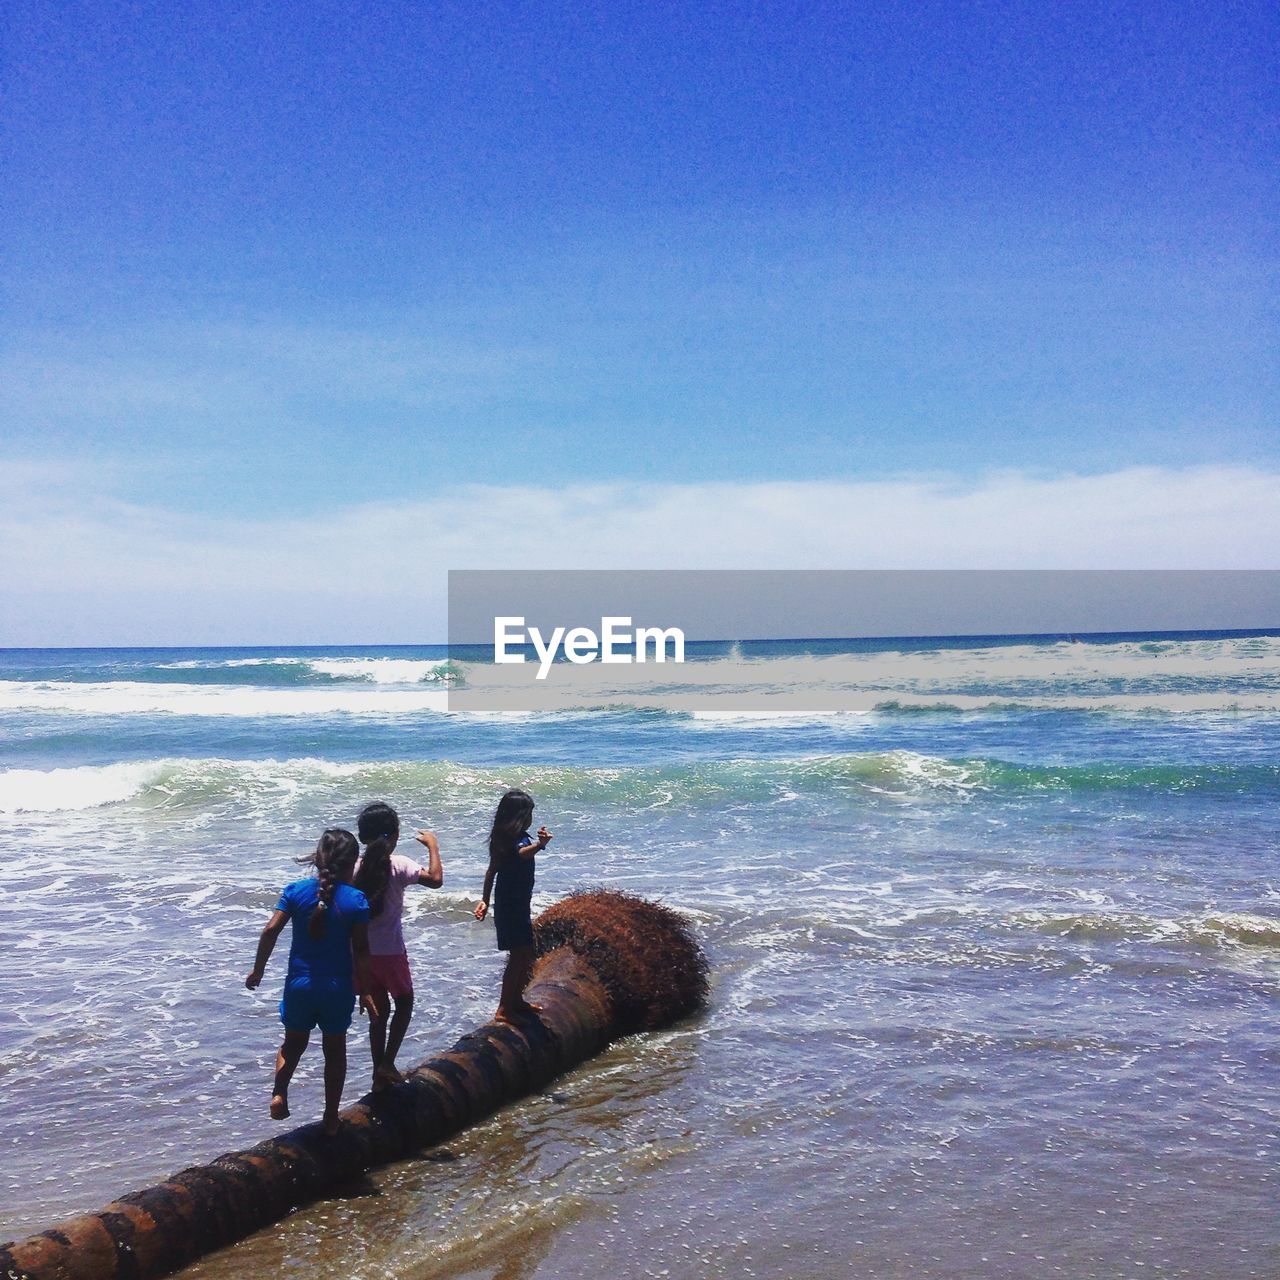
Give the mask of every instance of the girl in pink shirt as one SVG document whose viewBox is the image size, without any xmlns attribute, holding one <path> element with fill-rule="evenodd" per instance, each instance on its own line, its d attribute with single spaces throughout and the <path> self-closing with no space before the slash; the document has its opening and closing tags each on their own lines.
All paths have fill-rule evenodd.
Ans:
<svg viewBox="0 0 1280 1280">
<path fill-rule="evenodd" d="M 431 830 L 417 831 L 415 838 L 428 849 L 428 865 L 425 869 L 411 858 L 394 854 L 400 830 L 397 813 L 384 802 L 373 802 L 360 811 L 357 829 L 360 843 L 366 847 L 357 865 L 353 883 L 366 896 L 371 911 L 368 928 L 370 994 L 377 1008 L 376 1016 L 370 1016 L 370 1043 L 373 1066 L 373 1089 L 379 1091 L 404 1080 L 394 1064 L 411 1017 L 413 1006 L 413 986 L 402 929 L 404 893 L 410 883 L 439 888 L 444 881 L 438 841 Z"/>
</svg>

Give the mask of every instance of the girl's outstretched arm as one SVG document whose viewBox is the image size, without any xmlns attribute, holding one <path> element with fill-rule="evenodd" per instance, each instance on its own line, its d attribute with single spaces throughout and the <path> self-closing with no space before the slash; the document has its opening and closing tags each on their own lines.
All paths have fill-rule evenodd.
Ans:
<svg viewBox="0 0 1280 1280">
<path fill-rule="evenodd" d="M 427 848 L 429 856 L 428 867 L 426 871 L 419 874 L 419 883 L 431 888 L 440 888 L 443 883 L 443 872 L 438 839 L 431 830 L 419 830 L 414 837 Z"/>
<path fill-rule="evenodd" d="M 275 910 L 260 935 L 253 968 L 245 980 L 245 987 L 250 990 L 256 989 L 263 977 L 266 965 L 273 951 L 278 937 L 289 917 L 287 912 Z"/>
</svg>

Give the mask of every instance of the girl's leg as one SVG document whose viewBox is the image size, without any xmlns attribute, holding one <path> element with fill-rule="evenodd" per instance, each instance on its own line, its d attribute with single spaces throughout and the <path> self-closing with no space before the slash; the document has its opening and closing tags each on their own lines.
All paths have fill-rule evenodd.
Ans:
<svg viewBox="0 0 1280 1280">
<path fill-rule="evenodd" d="M 290 1114 L 287 1098 L 288 1085 L 303 1053 L 309 1041 L 309 1032 L 294 1032 L 286 1029 L 283 1041 L 277 1055 L 276 1070 L 270 1107 L 270 1114 L 273 1119 L 279 1120 L 287 1118 Z"/>
<path fill-rule="evenodd" d="M 498 1021 L 509 1020 L 537 1009 L 525 1001 L 523 993 L 531 975 L 534 961 L 534 946 L 530 944 L 511 948 L 502 981 L 499 1007 L 495 1016 Z"/>
<path fill-rule="evenodd" d="M 336 1135 L 340 1126 L 338 1114 L 341 1097 L 345 1083 L 347 1065 L 346 1046 L 346 1032 L 336 1035 L 322 1034 L 324 1065 L 325 1106 L 323 1118 L 324 1131 L 330 1136 Z"/>
<path fill-rule="evenodd" d="M 385 1057 L 388 1022 L 391 1006 L 390 997 L 384 989 L 373 993 L 378 1012 L 376 1017 L 371 1017 L 369 1023 L 370 1046 L 375 1083 L 378 1071 Z"/>
<path fill-rule="evenodd" d="M 377 1071 L 388 1081 L 398 1083 L 402 1078 L 395 1066 L 395 1059 L 404 1039 L 413 1011 L 414 997 L 411 991 L 395 1000 L 394 1010 L 386 1040 L 385 1052 Z"/>
</svg>

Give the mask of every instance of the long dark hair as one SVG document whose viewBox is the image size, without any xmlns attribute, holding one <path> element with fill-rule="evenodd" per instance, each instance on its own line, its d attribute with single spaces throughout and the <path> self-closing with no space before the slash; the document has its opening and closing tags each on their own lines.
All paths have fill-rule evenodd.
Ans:
<svg viewBox="0 0 1280 1280">
<path fill-rule="evenodd" d="M 505 792 L 498 803 L 489 838 L 489 850 L 491 858 L 508 855 L 516 849 L 520 837 L 528 831 L 531 824 L 534 807 L 533 799 L 524 790 L 512 788 Z"/>
<path fill-rule="evenodd" d="M 315 852 L 298 860 L 316 867 L 320 884 L 319 896 L 308 923 L 308 929 L 311 936 L 318 939 L 324 937 L 327 914 L 332 905 L 337 885 L 355 864 L 359 854 L 358 844 L 352 833 L 344 829 L 332 828 L 324 831 L 317 844 Z"/>
<path fill-rule="evenodd" d="M 398 838 L 400 827 L 398 815 L 388 804 L 380 801 L 370 803 L 359 813 L 357 827 L 360 842 L 366 846 L 354 884 L 367 898 L 372 918 L 379 916 L 383 908 L 391 873 L 390 857 Z"/>
</svg>

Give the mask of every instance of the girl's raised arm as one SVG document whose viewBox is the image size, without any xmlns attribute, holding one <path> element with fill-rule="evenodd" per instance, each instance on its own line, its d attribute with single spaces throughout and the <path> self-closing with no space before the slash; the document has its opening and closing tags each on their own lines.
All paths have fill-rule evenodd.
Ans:
<svg viewBox="0 0 1280 1280">
<path fill-rule="evenodd" d="M 419 873 L 419 883 L 431 888 L 440 888 L 443 883 L 443 872 L 439 844 L 434 832 L 427 830 L 419 830 L 414 837 L 427 848 L 429 856 L 427 871 Z"/>
<path fill-rule="evenodd" d="M 544 850 L 553 837 L 545 826 L 541 826 L 538 831 L 536 839 L 521 845 L 517 848 L 517 852 L 520 857 L 527 859 L 531 859 Z"/>
</svg>

